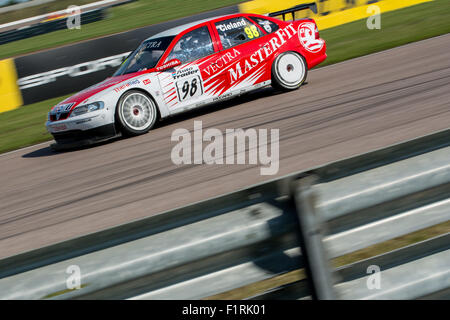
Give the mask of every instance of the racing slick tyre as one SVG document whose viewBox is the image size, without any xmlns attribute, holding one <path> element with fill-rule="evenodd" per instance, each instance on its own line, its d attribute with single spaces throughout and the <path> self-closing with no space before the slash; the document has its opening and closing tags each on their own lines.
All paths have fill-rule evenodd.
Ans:
<svg viewBox="0 0 450 320">
<path fill-rule="evenodd" d="M 153 127 L 158 117 L 157 107 L 154 101 L 147 95 L 141 91 L 137 90 L 130 90 L 121 97 L 118 103 L 116 113 L 116 120 L 123 134 L 129 136 L 134 136 L 146 133 Z"/>
<path fill-rule="evenodd" d="M 289 51 L 281 54 L 276 58 L 272 65 L 272 86 L 277 89 L 285 91 L 294 90 L 298 88 L 303 84 L 306 79 L 307 75 L 307 65 L 304 58 L 299 54 L 295 52 Z"/>
</svg>

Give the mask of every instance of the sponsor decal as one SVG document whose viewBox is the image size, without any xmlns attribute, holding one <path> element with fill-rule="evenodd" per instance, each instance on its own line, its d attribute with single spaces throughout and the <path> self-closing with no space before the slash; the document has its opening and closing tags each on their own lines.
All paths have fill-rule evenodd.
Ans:
<svg viewBox="0 0 450 320">
<path fill-rule="evenodd" d="M 192 66 L 187 68 L 181 69 L 172 73 L 172 77 L 176 80 L 182 78 L 197 74 L 199 71 L 198 67 L 197 67 Z"/>
<path fill-rule="evenodd" d="M 133 85 L 136 85 L 140 83 L 141 82 L 137 79 L 133 80 L 128 82 L 127 83 L 115 88 L 114 89 L 115 92 L 119 92 Z"/>
<path fill-rule="evenodd" d="M 267 84 L 266 82 L 262 82 L 262 83 L 255 84 L 254 87 L 255 89 L 258 88 L 262 87 Z"/>
<path fill-rule="evenodd" d="M 280 29 L 275 32 L 273 37 L 263 46 L 255 52 L 248 58 L 242 61 L 240 61 L 233 67 L 229 69 L 230 83 L 232 84 L 247 74 L 253 69 L 269 58 L 275 51 L 286 43 L 290 39 L 297 34 L 297 30 L 294 28 L 293 24 L 290 24 L 283 29 Z"/>
<path fill-rule="evenodd" d="M 231 91 L 230 93 L 224 94 L 220 96 L 216 97 L 213 98 L 213 102 L 214 102 L 228 98 L 232 96 L 232 95 Z"/>
<path fill-rule="evenodd" d="M 156 71 L 160 71 L 165 70 L 178 65 L 182 63 L 177 59 L 174 59 L 156 68 Z"/>
<path fill-rule="evenodd" d="M 160 47 L 162 43 L 162 41 L 148 41 L 150 42 L 146 42 L 146 49 L 156 49 Z"/>
<path fill-rule="evenodd" d="M 194 65 L 172 72 L 172 79 L 175 80 L 175 87 L 177 94 L 179 103 L 189 99 L 196 98 L 202 95 L 204 91 L 203 85 L 198 66 Z M 167 91 L 170 97 L 173 93 L 172 90 Z"/>
<path fill-rule="evenodd" d="M 263 27 L 266 31 L 266 32 L 270 34 L 271 32 L 272 34 L 272 28 L 270 22 L 270 21 L 263 20 L 258 23 L 263 26 Z"/>
<path fill-rule="evenodd" d="M 222 69 L 228 64 L 241 54 L 238 50 L 233 48 L 233 50 L 229 51 L 224 54 L 218 59 L 212 63 L 207 67 L 204 69 L 205 73 L 209 76 L 216 73 Z"/>
<path fill-rule="evenodd" d="M 86 75 L 95 72 L 103 70 L 108 67 L 116 67 L 120 65 L 125 57 L 126 57 L 131 53 L 129 52 L 125 53 L 100 59 L 62 68 L 49 71 L 21 78 L 18 80 L 18 84 L 21 90 L 33 87 L 40 86 L 52 82 L 56 81 L 56 79 L 65 76 L 76 77 Z"/>
<path fill-rule="evenodd" d="M 151 80 L 149 79 L 144 79 L 143 82 L 144 85 L 147 85 L 151 83 Z"/>
<path fill-rule="evenodd" d="M 315 29 L 316 27 L 314 23 L 310 22 L 304 22 L 299 25 L 298 30 L 298 35 L 300 42 L 305 49 L 310 52 L 314 53 L 318 52 L 322 49 L 324 44 L 324 40 L 320 39 L 315 39 Z"/>
<path fill-rule="evenodd" d="M 241 21 L 226 23 L 220 24 L 216 24 L 217 29 L 223 32 L 228 30 L 232 30 L 237 28 L 244 27 L 246 26 L 246 22 L 244 18 L 243 17 Z"/>
</svg>

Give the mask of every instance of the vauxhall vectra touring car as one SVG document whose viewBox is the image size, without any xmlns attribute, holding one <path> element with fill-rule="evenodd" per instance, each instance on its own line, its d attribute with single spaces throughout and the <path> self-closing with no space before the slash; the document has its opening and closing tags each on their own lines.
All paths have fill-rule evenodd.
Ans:
<svg viewBox="0 0 450 320">
<path fill-rule="evenodd" d="M 140 46 L 129 55 L 111 77 L 68 98 L 52 108 L 48 115 L 47 128 L 56 141 L 55 148 L 99 141 L 119 135 L 133 136 L 147 133 L 158 120 L 189 110 L 197 108 L 239 95 L 269 85 L 282 90 L 295 90 L 303 84 L 307 76 L 307 70 L 326 60 L 326 46 L 313 19 L 305 19 L 295 20 L 295 11 L 309 8 L 316 11 L 316 5 L 312 3 L 265 15 L 249 14 L 233 14 L 182 25 L 155 35 L 142 42 Z M 285 21 L 285 16 L 291 14 L 293 18 L 291 21 Z M 283 15 L 283 21 L 273 17 Z"/>
</svg>

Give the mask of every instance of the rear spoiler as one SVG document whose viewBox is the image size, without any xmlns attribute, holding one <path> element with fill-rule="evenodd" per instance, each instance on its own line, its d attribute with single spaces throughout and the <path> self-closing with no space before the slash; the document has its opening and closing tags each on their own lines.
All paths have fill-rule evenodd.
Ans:
<svg viewBox="0 0 450 320">
<path fill-rule="evenodd" d="M 282 15 L 283 19 L 284 22 L 285 20 L 285 15 L 291 13 L 292 15 L 293 20 L 295 20 L 295 12 L 302 10 L 309 9 L 311 9 L 316 15 L 317 13 L 317 7 L 316 3 L 310 3 L 306 4 L 301 4 L 288 9 L 270 13 L 268 15 L 269 17 L 273 17 Z"/>
</svg>

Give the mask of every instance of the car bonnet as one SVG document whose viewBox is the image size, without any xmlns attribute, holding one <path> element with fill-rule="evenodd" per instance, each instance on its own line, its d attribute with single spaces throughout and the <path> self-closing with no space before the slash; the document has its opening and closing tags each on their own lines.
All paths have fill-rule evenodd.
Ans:
<svg viewBox="0 0 450 320">
<path fill-rule="evenodd" d="M 141 74 L 132 73 L 134 74 L 129 74 L 113 77 L 108 78 L 101 82 L 85 89 L 69 97 L 52 108 L 52 110 L 58 106 L 65 104 L 73 104 L 70 110 L 71 111 L 79 105 L 87 102 L 87 100 L 96 94 L 119 84 L 139 75 Z"/>
</svg>

